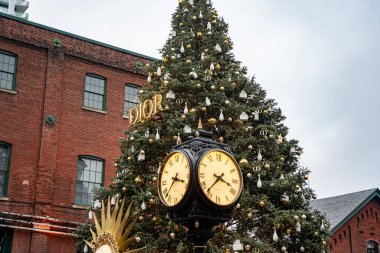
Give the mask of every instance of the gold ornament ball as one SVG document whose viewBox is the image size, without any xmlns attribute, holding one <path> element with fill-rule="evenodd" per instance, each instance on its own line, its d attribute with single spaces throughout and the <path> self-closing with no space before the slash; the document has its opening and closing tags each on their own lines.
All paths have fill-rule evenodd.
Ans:
<svg viewBox="0 0 380 253">
<path fill-rule="evenodd" d="M 190 108 L 190 113 L 195 113 L 196 111 L 195 107 L 194 109 L 193 107 L 191 110 Z"/>
<path fill-rule="evenodd" d="M 153 182 L 156 182 L 157 181 L 157 177 L 155 176 L 152 178 Z"/>
<path fill-rule="evenodd" d="M 183 26 L 184 24 L 182 22 L 178 25 Z"/>
<path fill-rule="evenodd" d="M 217 123 L 217 120 L 214 118 L 210 118 L 206 121 L 209 121 L 207 122 L 213 125 Z"/>
<path fill-rule="evenodd" d="M 224 138 L 221 136 L 220 138 L 219 136 L 219 140 L 222 144 L 224 142 Z"/>
<path fill-rule="evenodd" d="M 131 141 L 134 141 L 135 139 L 132 135 L 130 138 Z"/>
<path fill-rule="evenodd" d="M 212 35 L 212 33 L 213 32 L 209 31 L 208 30 L 207 35 Z"/>
<path fill-rule="evenodd" d="M 127 187 L 123 186 L 125 187 L 122 187 L 122 191 L 125 192 L 127 191 Z"/>
<path fill-rule="evenodd" d="M 264 165 L 265 169 L 269 169 L 270 167 L 271 166 L 267 163 Z"/>
<path fill-rule="evenodd" d="M 186 62 L 187 64 L 191 64 L 193 62 L 191 60 L 187 60 Z"/>
<path fill-rule="evenodd" d="M 263 113 L 264 115 L 268 115 L 269 114 L 268 110 L 264 110 Z"/>
<path fill-rule="evenodd" d="M 202 88 L 202 86 L 199 82 L 196 86 L 198 89 Z"/>
<path fill-rule="evenodd" d="M 149 203 L 152 204 L 156 203 L 155 202 L 155 201 L 152 197 L 150 200 L 149 198 Z"/>
<path fill-rule="evenodd" d="M 181 34 L 185 34 L 186 32 L 185 31 L 181 31 Z"/>
<path fill-rule="evenodd" d="M 300 185 L 296 185 L 295 188 L 298 192 L 301 188 Z"/>
<path fill-rule="evenodd" d="M 141 239 L 138 235 L 135 239 L 135 240 L 137 243 L 141 242 Z"/>
<path fill-rule="evenodd" d="M 304 180 L 308 180 L 309 178 L 308 174 L 307 176 L 306 174 L 304 177 Z"/>
<path fill-rule="evenodd" d="M 202 32 L 197 32 L 197 34 L 196 34 L 198 38 L 202 38 L 203 35 Z"/>
<path fill-rule="evenodd" d="M 248 133 L 249 132 L 249 128 L 244 128 L 245 133 Z"/>
<path fill-rule="evenodd" d="M 230 249 L 226 249 L 225 252 L 226 253 L 231 253 L 231 250 Z"/>
<path fill-rule="evenodd" d="M 211 87 L 212 90 L 215 90 L 216 87 L 213 85 Z"/>
<path fill-rule="evenodd" d="M 153 139 L 149 139 L 149 143 L 151 144 L 155 141 Z"/>
<path fill-rule="evenodd" d="M 176 135 L 175 136 L 174 134 L 173 139 L 175 142 L 178 138 L 178 136 Z"/>
<path fill-rule="evenodd" d="M 181 118 L 182 119 L 186 119 L 186 115 L 182 115 Z"/>
<path fill-rule="evenodd" d="M 206 107 L 202 107 L 201 110 L 202 112 L 206 112 L 207 108 L 206 110 Z"/>
<path fill-rule="evenodd" d="M 157 221 L 157 217 L 155 216 L 153 216 L 152 219 L 153 222 L 156 222 Z"/>
<path fill-rule="evenodd" d="M 277 230 L 279 230 L 281 228 L 281 224 L 279 223 L 275 225 Z"/>
<path fill-rule="evenodd" d="M 220 89 L 221 91 L 225 91 L 225 90 L 224 86 L 221 86 Z"/>
<path fill-rule="evenodd" d="M 197 17 L 196 16 L 192 16 L 192 20 L 197 20 Z"/>
<path fill-rule="evenodd" d="M 214 19 L 212 21 L 213 24 L 217 23 L 217 21 L 218 20 Z"/>
<path fill-rule="evenodd" d="M 282 252 L 286 252 L 287 250 L 287 249 L 284 245 L 281 249 Z"/>
<path fill-rule="evenodd" d="M 169 83 L 169 81 L 165 80 L 164 83 L 164 85 L 168 85 Z"/>
<path fill-rule="evenodd" d="M 319 234 L 316 230 L 314 234 L 316 236 L 318 236 Z"/>
<path fill-rule="evenodd" d="M 136 184 L 140 185 L 142 182 L 143 181 L 141 177 L 139 176 L 134 179 L 134 180 Z"/>
<path fill-rule="evenodd" d="M 164 63 L 168 62 L 168 58 L 164 57 L 166 58 L 163 58 L 163 61 Z"/>
<path fill-rule="evenodd" d="M 289 227 L 286 231 L 286 234 L 289 235 L 291 234 L 291 229 Z"/>
<path fill-rule="evenodd" d="M 265 202 L 264 201 L 260 201 L 259 204 L 260 207 L 264 207 L 265 206 Z"/>
<path fill-rule="evenodd" d="M 326 246 L 327 244 L 327 243 L 324 239 L 322 242 L 323 246 Z"/>
<path fill-rule="evenodd" d="M 251 146 L 250 144 L 248 147 L 249 150 L 252 150 L 253 148 L 252 144 Z"/>
<path fill-rule="evenodd" d="M 171 55 L 171 59 L 174 60 L 177 58 L 173 55 L 172 57 Z"/>
<path fill-rule="evenodd" d="M 144 219 L 144 217 L 143 216 L 139 216 L 138 220 L 139 218 L 139 221 L 143 221 Z"/>
<path fill-rule="evenodd" d="M 228 40 L 224 40 L 224 43 L 227 44 L 228 44 Z"/>
<path fill-rule="evenodd" d="M 133 160 L 132 159 L 130 156 L 126 159 L 129 161 Z"/>
<path fill-rule="evenodd" d="M 226 105 L 229 105 L 230 103 L 229 99 L 228 101 L 227 99 L 225 102 Z"/>
<path fill-rule="evenodd" d="M 248 160 L 244 158 L 240 160 L 239 163 L 239 164 L 244 165 L 248 164 Z"/>
<path fill-rule="evenodd" d="M 239 202 L 236 206 L 236 209 L 240 209 L 241 207 L 240 203 Z"/>
<path fill-rule="evenodd" d="M 228 123 L 229 121 L 231 123 L 233 120 L 230 116 L 228 119 Z"/>
<path fill-rule="evenodd" d="M 251 247 L 248 243 L 247 246 L 246 244 L 244 248 L 246 249 L 244 250 L 248 252 L 251 251 Z"/>
<path fill-rule="evenodd" d="M 220 64 L 216 64 L 215 68 L 218 72 L 221 68 Z"/>
<path fill-rule="evenodd" d="M 247 215 L 247 218 L 251 220 L 253 217 L 253 215 L 250 211 Z"/>
<path fill-rule="evenodd" d="M 304 214 L 300 217 L 304 220 L 308 219 L 306 218 L 308 217 Z"/>
<path fill-rule="evenodd" d="M 198 220 L 196 220 L 194 224 L 195 228 L 199 228 L 200 226 L 200 224 Z"/>
<path fill-rule="evenodd" d="M 281 162 L 284 162 L 286 160 L 284 159 L 286 158 L 282 157 L 280 158 Z"/>
<path fill-rule="evenodd" d="M 187 49 L 191 49 L 193 47 L 189 44 L 185 47 L 187 47 Z"/>
<path fill-rule="evenodd" d="M 171 48 L 171 52 L 172 50 L 173 52 L 177 50 L 175 48 Z"/>
<path fill-rule="evenodd" d="M 302 245 L 300 248 L 300 252 L 305 252 L 305 249 Z"/>
<path fill-rule="evenodd" d="M 293 217 L 295 221 L 298 221 L 299 220 L 299 216 L 296 215 Z"/>
<path fill-rule="evenodd" d="M 272 134 L 270 134 L 269 137 L 270 139 L 274 139 L 274 135 Z"/>
<path fill-rule="evenodd" d="M 173 233 L 170 233 L 170 238 L 173 239 L 175 238 L 175 233 L 171 232 Z"/>
</svg>

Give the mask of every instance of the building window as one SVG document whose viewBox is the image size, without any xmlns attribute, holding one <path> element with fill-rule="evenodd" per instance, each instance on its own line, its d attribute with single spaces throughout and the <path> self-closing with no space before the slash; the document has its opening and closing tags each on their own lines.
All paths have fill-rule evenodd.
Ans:
<svg viewBox="0 0 380 253">
<path fill-rule="evenodd" d="M 105 110 L 106 106 L 105 107 L 106 89 L 106 79 L 102 77 L 88 74 L 89 75 L 86 75 L 85 85 L 84 104 L 85 107 L 93 108 L 99 110 Z"/>
<path fill-rule="evenodd" d="M 12 240 L 13 234 L 13 230 L 6 228 L 1 228 L 0 226 L 0 252 L 3 253 L 11 253 Z"/>
<path fill-rule="evenodd" d="M 76 186 L 75 199 L 75 203 L 82 205 L 91 205 L 93 201 L 93 189 L 98 188 L 103 185 L 104 165 L 104 160 L 96 157 L 86 156 L 78 156 L 77 169 Z"/>
<path fill-rule="evenodd" d="M 7 188 L 9 173 L 11 154 L 11 145 L 7 143 L 0 142 L 0 196 L 6 196 L 7 192 Z"/>
<path fill-rule="evenodd" d="M 128 115 L 128 113 L 129 109 L 134 107 L 139 103 L 138 90 L 138 86 L 134 85 L 127 84 L 125 87 L 125 95 L 124 110 L 124 114 L 127 115 Z"/>
<path fill-rule="evenodd" d="M 15 81 L 16 71 L 17 57 L 14 55 L 0 51 L 0 88 L 2 89 L 11 90 L 15 90 Z"/>
<path fill-rule="evenodd" d="M 370 253 L 378 253 L 379 251 L 378 252 L 379 248 L 379 244 L 377 242 L 373 241 L 368 241 L 366 244 L 367 251 L 365 252 Z"/>
</svg>

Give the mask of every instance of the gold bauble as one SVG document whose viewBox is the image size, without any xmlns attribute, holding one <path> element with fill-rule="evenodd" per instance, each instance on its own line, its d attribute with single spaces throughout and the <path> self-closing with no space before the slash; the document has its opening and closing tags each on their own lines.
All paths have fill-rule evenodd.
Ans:
<svg viewBox="0 0 380 253">
<path fill-rule="evenodd" d="M 298 192 L 301 188 L 300 185 L 296 185 L 295 188 Z"/>
<path fill-rule="evenodd" d="M 319 234 L 316 230 L 314 233 L 315 236 L 318 236 Z"/>
<path fill-rule="evenodd" d="M 183 26 L 184 24 L 182 22 L 178 25 Z"/>
<path fill-rule="evenodd" d="M 281 169 L 280 166 L 276 166 L 276 170 L 280 170 Z"/>
<path fill-rule="evenodd" d="M 206 121 L 209 121 L 207 122 L 213 125 L 217 123 L 217 122 L 216 118 L 210 118 Z"/>
<path fill-rule="evenodd" d="M 191 108 L 190 111 L 190 113 L 195 113 L 196 111 L 196 109 L 195 108 Z"/>
<path fill-rule="evenodd" d="M 122 187 L 122 191 L 125 192 L 127 191 L 127 187 L 123 186 L 125 187 Z"/>
<path fill-rule="evenodd" d="M 177 58 L 173 55 L 172 57 L 171 55 L 171 59 L 174 60 Z"/>
<path fill-rule="evenodd" d="M 281 224 L 279 223 L 275 225 L 275 226 L 278 231 L 281 227 Z"/>
<path fill-rule="evenodd" d="M 220 89 L 222 91 L 226 90 L 225 89 L 224 86 L 221 86 Z"/>
<path fill-rule="evenodd" d="M 285 160 L 284 156 L 283 158 L 282 156 L 280 159 L 281 162 L 284 162 Z"/>
<path fill-rule="evenodd" d="M 182 30 L 181 33 L 181 34 L 185 34 L 186 32 Z"/>
<path fill-rule="evenodd" d="M 243 158 L 243 160 L 242 158 L 239 162 L 239 164 L 244 165 L 248 164 L 248 160 Z"/>
<path fill-rule="evenodd" d="M 169 81 L 165 80 L 164 83 L 164 85 L 168 85 L 169 83 Z"/>
<path fill-rule="evenodd" d="M 200 224 L 198 220 L 196 220 L 194 224 L 195 228 L 199 228 Z"/>
<path fill-rule="evenodd" d="M 248 133 L 249 132 L 249 128 L 244 128 L 245 133 Z"/>
<path fill-rule="evenodd" d="M 129 161 L 133 160 L 132 159 L 130 156 L 126 159 Z"/>
<path fill-rule="evenodd" d="M 219 140 L 222 144 L 224 142 L 224 138 L 221 136 L 220 138 L 219 136 Z"/>
<path fill-rule="evenodd" d="M 173 52 L 177 50 L 175 48 L 171 48 L 171 52 L 172 50 Z"/>
<path fill-rule="evenodd" d="M 166 58 L 163 58 L 163 61 L 164 63 L 168 62 L 168 58 L 164 57 Z"/>
<path fill-rule="evenodd" d="M 187 64 L 191 64 L 192 62 L 189 58 L 186 62 Z"/>
<path fill-rule="evenodd" d="M 218 72 L 221 68 L 220 64 L 216 64 L 215 68 Z"/>
<path fill-rule="evenodd" d="M 244 124 L 242 120 L 239 119 L 234 122 L 239 125 L 243 125 Z"/>
<path fill-rule="evenodd" d="M 213 21 L 212 19 L 212 23 L 215 23 L 213 24 L 217 23 L 217 21 L 215 18 Z"/>
<path fill-rule="evenodd" d="M 203 35 L 202 32 L 197 32 L 197 34 L 196 34 L 198 38 L 202 38 Z"/>
<path fill-rule="evenodd" d="M 156 182 L 157 181 L 157 177 L 155 176 L 152 178 L 153 182 Z"/>
<path fill-rule="evenodd" d="M 157 221 L 157 217 L 155 216 L 153 216 L 152 219 L 153 222 L 156 222 Z"/>
<path fill-rule="evenodd" d="M 207 108 L 206 110 L 206 107 L 202 107 L 201 110 L 202 112 L 206 112 Z"/>
<path fill-rule="evenodd" d="M 252 219 L 253 217 L 253 215 L 250 211 L 247 215 L 248 220 L 249 219 Z"/>
<path fill-rule="evenodd" d="M 208 30 L 207 35 L 212 35 L 212 33 L 213 32 L 209 31 Z"/>
<path fill-rule="evenodd" d="M 240 209 L 241 207 L 240 203 L 239 202 L 236 206 L 236 209 Z"/>
<path fill-rule="evenodd" d="M 185 47 L 187 47 L 187 49 L 191 49 L 193 47 L 189 44 Z"/>
<path fill-rule="evenodd" d="M 268 110 L 264 110 L 263 113 L 264 115 L 268 115 L 269 114 Z"/>
<path fill-rule="evenodd" d="M 286 231 L 286 234 L 289 235 L 290 235 L 292 230 L 290 229 L 292 228 L 288 228 Z"/>
<path fill-rule="evenodd" d="M 153 139 L 149 139 L 149 143 L 151 144 L 155 141 Z"/>
<path fill-rule="evenodd" d="M 154 204 L 155 202 L 156 201 L 152 198 L 150 198 L 149 201 L 150 204 Z"/>
<path fill-rule="evenodd" d="M 267 163 L 264 165 L 265 169 L 269 169 L 270 167 L 269 163 Z"/>
<path fill-rule="evenodd" d="M 213 85 L 211 87 L 212 90 L 215 90 L 216 87 Z"/>
<path fill-rule="evenodd" d="M 264 207 L 265 206 L 265 202 L 264 201 L 260 201 L 259 204 L 260 207 Z"/>
<path fill-rule="evenodd" d="M 178 138 L 178 136 L 176 135 L 175 136 L 174 134 L 173 139 L 175 142 Z"/>
<path fill-rule="evenodd" d="M 225 252 L 226 253 L 232 253 L 230 249 L 226 249 Z"/>
<path fill-rule="evenodd" d="M 139 94 L 143 94 L 145 92 L 143 90 L 139 90 Z"/>
<path fill-rule="evenodd" d="M 186 119 L 186 115 L 181 115 L 181 119 Z"/>
<path fill-rule="evenodd" d="M 139 218 L 139 221 L 143 221 L 144 219 L 144 217 L 143 216 L 139 216 L 138 220 Z"/>
<path fill-rule="evenodd" d="M 179 5 L 182 5 L 180 6 L 184 5 L 185 1 L 186 0 L 178 0 Z"/>
<path fill-rule="evenodd" d="M 196 16 L 192 16 L 192 20 L 197 20 L 197 17 Z"/>
<path fill-rule="evenodd" d="M 137 185 L 138 185 L 142 184 L 143 180 L 140 176 L 139 176 L 134 179 L 134 180 Z"/>
<path fill-rule="evenodd" d="M 306 174 L 304 177 L 304 180 L 308 180 L 309 178 L 308 174 L 307 176 Z"/>
<path fill-rule="evenodd" d="M 252 150 L 253 148 L 252 144 L 251 146 L 250 144 L 248 147 L 249 150 Z"/>
<path fill-rule="evenodd" d="M 229 121 L 231 123 L 233 120 L 230 116 L 228 119 L 228 123 Z"/>
<path fill-rule="evenodd" d="M 269 137 L 270 139 L 274 139 L 274 135 L 272 134 L 270 134 Z"/>
<path fill-rule="evenodd" d="M 202 86 L 199 82 L 196 86 L 198 89 L 202 88 Z"/>
<path fill-rule="evenodd" d="M 195 134 L 195 136 L 197 139 L 200 135 L 199 131 L 196 131 Z"/>
<path fill-rule="evenodd" d="M 251 251 L 251 247 L 248 243 L 247 246 L 246 244 L 244 248 L 246 249 L 244 250 L 248 252 Z"/>
<path fill-rule="evenodd" d="M 323 246 L 326 246 L 327 244 L 327 243 L 324 239 L 322 242 Z"/>
<path fill-rule="evenodd" d="M 228 40 L 224 40 L 224 43 L 227 44 L 228 44 Z"/>
</svg>

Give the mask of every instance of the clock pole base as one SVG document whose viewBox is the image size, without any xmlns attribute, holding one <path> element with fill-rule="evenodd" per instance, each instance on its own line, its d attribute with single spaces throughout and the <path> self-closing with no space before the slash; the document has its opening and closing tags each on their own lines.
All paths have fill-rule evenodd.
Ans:
<svg viewBox="0 0 380 253">
<path fill-rule="evenodd" d="M 193 245 L 193 253 L 207 253 L 207 247 L 206 245 L 208 240 L 212 238 L 214 235 L 210 228 L 209 230 L 190 230 L 188 236 L 189 240 Z"/>
</svg>

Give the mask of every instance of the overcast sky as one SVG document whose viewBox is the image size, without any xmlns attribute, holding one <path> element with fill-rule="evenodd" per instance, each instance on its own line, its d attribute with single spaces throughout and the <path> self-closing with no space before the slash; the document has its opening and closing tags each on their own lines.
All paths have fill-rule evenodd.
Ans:
<svg viewBox="0 0 380 253">
<path fill-rule="evenodd" d="M 286 124 L 290 129 L 290 137 L 299 140 L 304 152 L 301 163 L 312 171 L 310 184 L 320 198 L 380 187 L 380 84 L 378 74 L 380 74 L 380 1 L 376 0 L 233 0 L 213 0 L 214 6 L 230 26 L 230 35 L 235 45 L 235 57 L 248 67 L 250 75 L 255 75 L 258 82 L 268 91 L 268 97 L 275 99 L 287 117 Z M 158 51 L 164 44 L 169 35 L 171 15 L 177 6 L 177 0 L 115 0 L 111 1 L 89 0 L 31 0 L 28 12 L 32 21 L 150 56 L 159 57 Z"/>
</svg>

